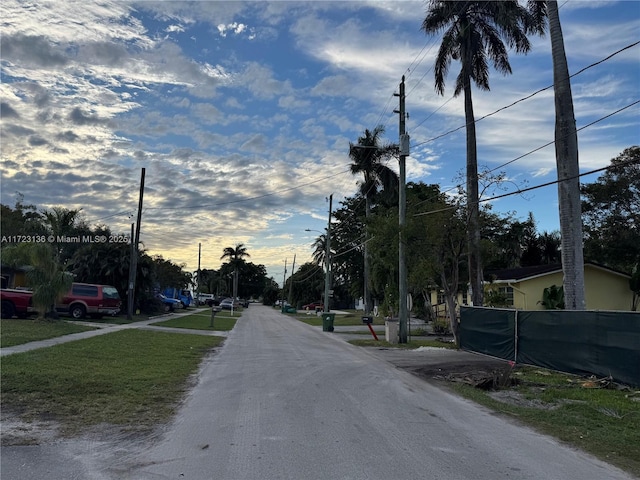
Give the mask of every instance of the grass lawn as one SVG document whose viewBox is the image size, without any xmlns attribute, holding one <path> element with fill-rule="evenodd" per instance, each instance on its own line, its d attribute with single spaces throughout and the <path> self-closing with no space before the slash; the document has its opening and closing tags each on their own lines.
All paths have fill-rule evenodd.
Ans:
<svg viewBox="0 0 640 480">
<path fill-rule="evenodd" d="M 640 477 L 640 391 L 630 389 L 596 388 L 584 378 L 533 367 L 519 367 L 512 375 L 519 380 L 519 385 L 496 392 L 487 392 L 465 384 L 454 384 L 450 387 L 458 394 L 506 415 L 590 453 L 635 475 Z M 516 398 L 517 402 L 499 400 L 506 391 L 507 396 Z"/>
<path fill-rule="evenodd" d="M 211 348 L 220 345 L 224 339 L 220 337 L 188 335 L 132 329 L 4 357 L 2 361 L 2 408 L 6 411 L 17 412 L 26 420 L 50 419 L 61 422 L 61 434 L 74 434 L 87 427 L 107 423 L 137 429 L 146 429 L 169 419 L 182 395 L 189 385 L 189 376 L 196 372 L 203 356 Z"/>
<path fill-rule="evenodd" d="M 7 347 L 61 336 L 95 329 L 95 328 L 67 322 L 63 320 L 53 321 L 46 321 L 31 319 L 2 319 L 0 322 L 0 347 Z"/>
<path fill-rule="evenodd" d="M 240 315 L 237 311 L 231 317 L 231 312 L 223 311 L 216 314 L 214 321 L 214 326 L 210 328 L 211 320 L 211 314 L 208 310 L 206 313 L 195 313 L 191 315 L 169 319 L 161 322 L 153 323 L 153 325 L 171 327 L 193 329 L 204 330 L 227 331 L 231 331 Z"/>
</svg>

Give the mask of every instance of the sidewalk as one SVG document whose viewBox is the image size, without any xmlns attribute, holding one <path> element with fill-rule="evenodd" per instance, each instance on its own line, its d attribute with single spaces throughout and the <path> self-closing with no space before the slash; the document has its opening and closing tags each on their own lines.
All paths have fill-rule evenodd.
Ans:
<svg viewBox="0 0 640 480">
<path fill-rule="evenodd" d="M 229 331 L 216 331 L 185 329 L 179 328 L 156 326 L 150 325 L 170 318 L 176 318 L 193 314 L 198 312 L 198 310 L 192 311 L 182 312 L 162 315 L 145 320 L 128 324 L 107 324 L 87 321 L 79 322 L 73 322 L 88 326 L 97 327 L 97 329 L 88 331 L 51 338 L 3 348 L 0 349 L 0 357 L 29 351 L 41 348 L 45 348 L 64 343 L 91 338 L 100 335 L 128 329 L 137 329 L 163 331 L 174 333 L 193 334 L 227 337 Z"/>
</svg>

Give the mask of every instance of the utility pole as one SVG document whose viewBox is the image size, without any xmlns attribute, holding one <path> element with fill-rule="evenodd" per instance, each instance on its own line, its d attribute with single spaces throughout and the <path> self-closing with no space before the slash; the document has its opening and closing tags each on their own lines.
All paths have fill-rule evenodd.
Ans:
<svg viewBox="0 0 640 480">
<path fill-rule="evenodd" d="M 399 168 L 399 343 L 407 343 L 408 303 L 408 289 L 406 259 L 406 241 L 405 234 L 406 202 L 406 158 L 409 154 L 409 138 L 406 132 L 406 128 L 405 121 L 406 117 L 405 108 L 405 78 L 403 74 L 400 86 L 399 101 L 399 110 L 394 110 L 394 112 L 399 114 L 399 139 L 400 143 Z"/>
<path fill-rule="evenodd" d="M 136 251 L 134 241 L 135 232 L 134 229 L 134 223 L 131 223 L 131 234 L 130 238 L 131 243 L 129 279 L 128 285 L 127 298 L 127 320 L 132 320 L 133 305 L 134 297 L 134 273 L 136 266 L 135 255 L 136 257 Z"/>
<path fill-rule="evenodd" d="M 285 259 L 285 264 L 283 278 L 282 297 L 282 301 L 281 308 L 284 309 L 285 293 L 284 295 L 285 289 L 286 280 L 287 268 L 287 259 Z"/>
<path fill-rule="evenodd" d="M 135 299 L 135 289 L 137 269 L 138 253 L 138 249 L 141 225 L 141 220 L 143 201 L 145 174 L 145 168 L 141 168 L 141 180 L 140 187 L 136 229 L 135 236 L 135 240 L 133 244 L 133 264 L 130 268 L 130 281 L 129 285 L 130 293 L 128 297 L 129 301 L 127 318 L 130 319 L 132 318 Z M 133 230 L 132 235 L 133 237 Z"/>
<path fill-rule="evenodd" d="M 325 284 L 324 305 L 324 312 L 329 312 L 329 298 L 330 284 L 331 266 L 330 251 L 331 229 L 332 201 L 333 193 L 329 197 L 329 210 L 328 223 L 326 237 L 326 250 L 325 254 L 326 268 Z"/>
<path fill-rule="evenodd" d="M 296 256 L 294 253 L 294 257 L 292 266 L 292 270 L 290 279 L 291 279 L 289 292 L 289 296 L 288 300 L 293 306 L 292 299 L 293 279 L 294 269 L 295 271 L 295 264 Z"/>
<path fill-rule="evenodd" d="M 201 280 L 201 242 L 199 242 L 198 264 L 197 275 L 197 281 L 196 298 L 200 292 Z M 197 297 L 196 299 L 196 305 L 197 303 Z"/>
</svg>

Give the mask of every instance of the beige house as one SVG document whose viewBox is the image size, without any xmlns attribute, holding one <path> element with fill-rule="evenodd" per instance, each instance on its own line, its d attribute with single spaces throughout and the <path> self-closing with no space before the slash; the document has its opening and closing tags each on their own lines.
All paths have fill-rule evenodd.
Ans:
<svg viewBox="0 0 640 480">
<path fill-rule="evenodd" d="M 485 291 L 492 290 L 497 291 L 506 296 L 508 305 L 516 309 L 529 310 L 545 310 L 541 303 L 544 289 L 553 285 L 562 286 L 563 282 L 562 268 L 560 264 L 547 265 L 519 268 L 487 272 L 485 276 L 493 280 L 485 284 Z M 630 275 L 592 263 L 585 263 L 585 286 L 586 308 L 592 310 L 630 311 L 632 309 L 633 295 L 629 285 Z"/>
</svg>

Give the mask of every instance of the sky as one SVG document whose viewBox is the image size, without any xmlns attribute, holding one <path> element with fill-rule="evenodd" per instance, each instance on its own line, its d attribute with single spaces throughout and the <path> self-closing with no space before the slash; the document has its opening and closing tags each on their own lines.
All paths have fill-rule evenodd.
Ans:
<svg viewBox="0 0 640 480">
<path fill-rule="evenodd" d="M 327 226 L 330 194 L 336 209 L 343 198 L 354 195 L 362 178 L 349 173 L 349 145 L 367 130 L 383 124 L 385 141 L 398 143 L 398 91 L 404 74 L 411 151 L 407 161 L 407 181 L 439 185 L 443 191 L 454 191 L 465 169 L 464 96 L 452 97 L 459 64 L 452 63 L 443 96 L 435 92 L 433 66 L 441 38 L 421 31 L 427 3 L 408 1 L 273 2 L 169 1 L 3 1 L 0 5 L 1 45 L 1 203 L 14 207 L 18 191 L 30 205 L 79 209 L 88 224 L 108 224 L 114 233 L 129 233 L 137 211 L 141 171 L 146 170 L 140 239 L 148 251 L 196 270 L 201 246 L 200 267 L 218 269 L 224 247 L 244 243 L 253 263 L 266 265 L 268 274 L 281 284 L 286 260 L 289 276 L 295 254 L 297 267 L 311 258 L 313 241 Z M 640 1 L 571 1 L 558 1 L 570 74 L 572 87 L 582 173 L 605 167 L 625 149 L 640 142 Z M 491 69 L 489 91 L 472 90 L 474 110 L 476 121 L 479 169 L 505 173 L 502 193 L 555 181 L 553 82 L 550 37 L 532 37 L 528 55 L 509 53 L 513 74 L 505 76 Z M 491 202 L 493 210 L 524 221 L 533 212 L 539 232 L 559 230 L 557 188 L 553 185 Z M 594 182 L 601 173 L 582 177 L 582 182 Z M 397 159 L 387 164 L 398 171 Z"/>
</svg>

